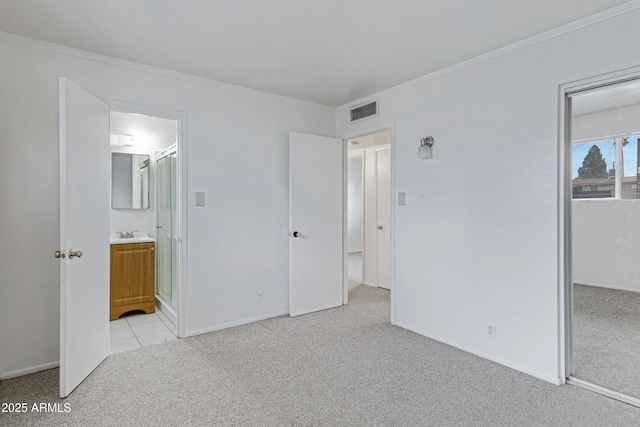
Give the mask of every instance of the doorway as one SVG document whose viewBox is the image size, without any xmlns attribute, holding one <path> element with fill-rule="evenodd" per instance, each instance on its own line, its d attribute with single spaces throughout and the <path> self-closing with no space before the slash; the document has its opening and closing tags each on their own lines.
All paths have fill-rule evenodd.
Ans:
<svg viewBox="0 0 640 427">
<path fill-rule="evenodd" d="M 640 360 L 640 271 L 637 266 L 640 255 L 640 185 L 639 168 L 640 152 L 638 139 L 640 135 L 640 72 L 633 76 L 613 77 L 571 88 L 563 88 L 565 116 L 564 131 L 565 182 L 564 191 L 564 236 L 566 367 L 567 382 L 640 407 L 640 377 L 637 370 Z"/>
<path fill-rule="evenodd" d="M 177 214 L 178 200 L 178 120 L 137 113 L 112 111 L 110 115 L 110 150 L 112 158 L 112 203 L 110 217 L 111 241 L 111 274 L 110 299 L 111 311 L 110 334 L 111 354 L 175 339 L 178 334 L 178 218 Z M 135 269 L 129 273 L 121 271 L 131 262 L 135 262 Z M 124 161 L 129 163 L 122 168 L 116 166 Z M 122 186 L 125 190 L 125 197 L 120 196 Z"/>
<path fill-rule="evenodd" d="M 347 140 L 348 161 L 347 165 L 347 242 L 346 246 L 347 250 L 347 275 L 346 292 L 350 291 L 361 285 L 391 289 L 391 130 L 386 130 Z"/>
</svg>

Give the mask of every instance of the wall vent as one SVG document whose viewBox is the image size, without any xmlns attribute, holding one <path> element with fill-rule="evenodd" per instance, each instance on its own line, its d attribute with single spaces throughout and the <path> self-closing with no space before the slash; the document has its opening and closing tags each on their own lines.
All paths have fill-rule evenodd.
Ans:
<svg viewBox="0 0 640 427">
<path fill-rule="evenodd" d="M 377 103 L 376 101 L 354 108 L 350 110 L 350 121 L 352 122 L 368 117 L 377 115 Z"/>
</svg>

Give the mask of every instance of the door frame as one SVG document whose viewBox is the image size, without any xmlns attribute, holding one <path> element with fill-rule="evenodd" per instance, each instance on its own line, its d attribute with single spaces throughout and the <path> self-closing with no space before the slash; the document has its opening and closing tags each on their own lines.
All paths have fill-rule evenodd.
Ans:
<svg viewBox="0 0 640 427">
<path fill-rule="evenodd" d="M 347 199 L 348 169 L 348 140 L 365 136 L 386 131 L 390 131 L 390 181 L 391 193 L 390 208 L 391 206 L 390 219 L 391 246 L 390 259 L 391 264 L 390 271 L 391 279 L 390 284 L 391 288 L 390 295 L 390 323 L 394 325 L 396 320 L 395 313 L 396 288 L 395 281 L 395 207 L 394 202 L 395 196 L 395 163 L 396 151 L 395 136 L 395 122 L 391 122 L 374 127 L 366 128 L 355 131 L 348 131 L 342 136 L 344 155 L 343 182 L 344 204 L 343 220 L 344 224 L 343 229 L 343 265 L 345 266 L 343 274 L 343 305 L 348 304 L 348 247 L 347 242 L 348 236 L 347 231 Z"/>
<path fill-rule="evenodd" d="M 177 217 L 179 237 L 178 241 L 177 274 L 178 282 L 177 286 L 178 294 L 177 321 L 178 338 L 187 338 L 187 325 L 186 321 L 187 315 L 188 282 L 187 269 L 187 212 L 188 204 L 187 181 L 187 139 L 186 135 L 187 113 L 182 111 L 154 107 L 117 100 L 104 99 L 111 111 L 125 113 L 134 113 L 174 120 L 177 122 L 177 133 L 176 150 L 178 158 L 177 165 Z"/>
<path fill-rule="evenodd" d="M 558 207 L 558 317 L 559 356 L 558 363 L 560 376 L 559 380 L 561 384 L 571 384 L 635 406 L 640 406 L 640 400 L 577 378 L 573 377 L 573 313 L 572 236 L 572 198 L 571 175 L 571 97 L 577 94 L 612 85 L 640 79 L 640 67 L 633 67 L 559 85 L 558 90 Z"/>
<path fill-rule="evenodd" d="M 346 287 L 343 286 L 343 304 L 348 304 L 348 279 L 349 267 L 348 260 L 349 246 L 348 237 L 349 233 L 348 220 L 348 186 L 349 168 L 348 164 L 351 159 L 360 159 L 361 169 L 361 197 L 360 202 L 363 215 L 363 220 L 360 232 L 360 236 L 362 247 L 361 254 L 364 255 L 364 239 L 365 235 L 364 230 L 364 217 L 365 207 L 364 188 L 365 172 L 364 168 L 365 164 L 364 153 L 363 149 L 348 151 L 348 140 L 346 146 L 347 148 L 346 175 L 344 192 L 346 195 L 344 203 L 345 221 L 344 230 L 345 231 L 344 244 L 347 248 L 345 250 L 347 254 L 344 266 L 344 271 Z M 361 277 L 364 282 L 364 258 L 361 267 Z"/>
</svg>

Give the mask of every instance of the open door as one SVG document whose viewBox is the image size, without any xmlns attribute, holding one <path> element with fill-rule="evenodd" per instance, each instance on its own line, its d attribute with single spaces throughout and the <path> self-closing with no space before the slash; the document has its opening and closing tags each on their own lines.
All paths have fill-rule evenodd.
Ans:
<svg viewBox="0 0 640 427">
<path fill-rule="evenodd" d="M 290 282 L 289 309 L 291 317 L 342 305 L 343 289 L 343 202 L 344 146 L 341 139 L 291 132 L 289 152 L 290 172 L 290 229 Z"/>
<path fill-rule="evenodd" d="M 60 78 L 59 85 L 60 157 L 60 247 L 55 256 L 61 260 L 60 280 L 60 397 L 66 397 L 109 355 L 109 234 L 110 191 L 109 144 L 109 111 L 107 105 L 65 78 Z"/>
</svg>

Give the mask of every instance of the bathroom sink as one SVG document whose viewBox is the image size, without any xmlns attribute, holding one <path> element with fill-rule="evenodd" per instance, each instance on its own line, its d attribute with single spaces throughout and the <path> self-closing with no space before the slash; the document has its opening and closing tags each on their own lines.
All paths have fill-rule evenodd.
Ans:
<svg viewBox="0 0 640 427">
<path fill-rule="evenodd" d="M 149 236 L 144 232 L 133 232 L 133 237 L 120 237 L 120 234 L 116 232 L 117 233 L 111 233 L 110 238 L 110 244 L 127 244 L 136 243 L 155 242 L 155 239 Z"/>
</svg>

